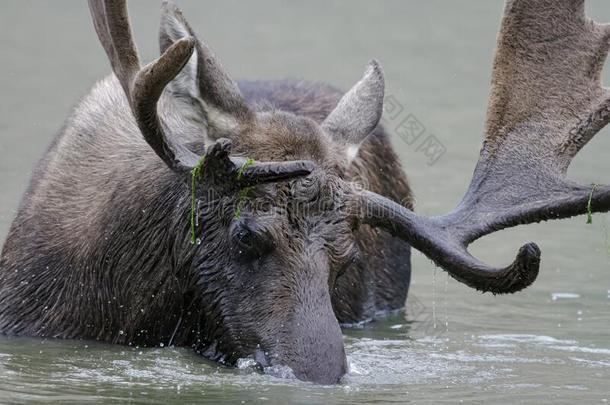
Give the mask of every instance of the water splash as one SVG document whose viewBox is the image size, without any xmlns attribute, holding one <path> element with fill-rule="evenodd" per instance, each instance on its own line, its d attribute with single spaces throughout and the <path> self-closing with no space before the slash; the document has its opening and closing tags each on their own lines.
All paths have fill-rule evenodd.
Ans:
<svg viewBox="0 0 610 405">
<path fill-rule="evenodd" d="M 237 368 L 242 370 L 247 369 L 256 369 L 259 364 L 257 361 L 251 358 L 241 358 L 237 360 L 236 365 Z"/>
<path fill-rule="evenodd" d="M 290 367 L 282 365 L 273 365 L 275 366 L 265 367 L 263 372 L 267 375 L 278 378 L 292 380 L 296 379 L 294 372 Z"/>
</svg>

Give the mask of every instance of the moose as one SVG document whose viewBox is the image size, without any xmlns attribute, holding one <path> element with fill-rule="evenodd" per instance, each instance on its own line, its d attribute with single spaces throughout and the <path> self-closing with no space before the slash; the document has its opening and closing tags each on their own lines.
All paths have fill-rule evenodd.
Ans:
<svg viewBox="0 0 610 405">
<path fill-rule="evenodd" d="M 361 79 L 346 94 L 329 85 L 295 80 L 233 82 L 209 47 L 197 37 L 176 5 L 163 2 L 160 35 L 161 57 L 142 67 L 132 35 L 125 0 L 88 0 L 95 28 L 114 74 L 98 82 L 73 112 L 35 170 L 5 243 L 0 261 L 0 334 L 81 339 L 145 346 L 173 345 L 191 347 L 203 357 L 229 366 L 248 356 L 262 367 L 288 365 L 299 379 L 320 383 L 337 383 L 348 370 L 340 325 L 367 320 L 377 311 L 400 309 L 405 304 L 410 278 L 410 246 L 416 248 L 460 282 L 478 290 L 498 294 L 518 292 L 536 281 L 542 254 L 534 242 L 523 245 L 512 265 L 493 267 L 468 254 L 467 245 L 489 233 L 513 226 L 610 210 L 610 187 L 578 185 L 566 179 L 567 168 L 578 151 L 610 121 L 610 91 L 601 86 L 601 71 L 610 46 L 610 26 L 595 23 L 584 15 L 584 0 L 507 0 L 494 59 L 490 98 L 479 161 L 463 201 L 450 213 L 429 218 L 414 213 L 409 184 L 380 120 L 383 108 L 384 82 L 382 67 L 372 60 Z M 354 187 L 356 179 L 367 187 Z"/>
</svg>

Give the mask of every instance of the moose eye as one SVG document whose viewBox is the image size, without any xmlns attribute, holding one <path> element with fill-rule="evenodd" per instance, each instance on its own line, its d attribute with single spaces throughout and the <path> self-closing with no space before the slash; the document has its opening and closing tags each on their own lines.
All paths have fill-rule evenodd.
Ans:
<svg viewBox="0 0 610 405">
<path fill-rule="evenodd" d="M 246 260 L 253 260 L 261 257 L 268 253 L 272 248 L 272 244 L 268 238 L 266 238 L 261 234 L 259 234 L 244 226 L 240 226 L 235 230 L 233 235 L 235 244 L 235 250 L 239 258 Z"/>
<path fill-rule="evenodd" d="M 236 240 L 239 247 L 245 250 L 253 250 L 255 246 L 255 238 L 251 232 L 245 229 L 240 229 L 236 236 Z"/>
</svg>

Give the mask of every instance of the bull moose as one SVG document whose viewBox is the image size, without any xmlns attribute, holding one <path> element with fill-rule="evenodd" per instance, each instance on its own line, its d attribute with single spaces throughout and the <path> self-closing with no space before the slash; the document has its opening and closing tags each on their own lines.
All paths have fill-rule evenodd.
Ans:
<svg viewBox="0 0 610 405">
<path fill-rule="evenodd" d="M 507 0 L 495 56 L 488 114 L 480 157 L 466 195 L 453 212 L 433 218 L 414 214 L 409 185 L 387 135 L 379 124 L 384 98 L 383 72 L 377 61 L 370 62 L 362 79 L 344 94 L 330 85 L 292 80 L 234 82 L 205 43 L 199 39 L 173 3 L 163 3 L 160 36 L 161 57 L 142 67 L 131 33 L 125 0 L 88 0 L 94 26 L 115 74 L 99 81 L 75 109 L 37 167 L 6 240 L 0 261 L 0 334 L 85 339 L 144 346 L 171 345 L 192 347 L 200 356 L 229 365 L 249 356 L 261 366 L 288 365 L 298 378 L 319 383 L 336 383 L 348 370 L 340 324 L 364 321 L 378 311 L 398 309 L 404 305 L 410 281 L 410 245 L 421 251 L 454 278 L 480 291 L 512 294 L 530 285 L 538 274 L 541 252 L 533 242 L 522 247 L 513 263 L 503 268 L 491 267 L 468 254 L 467 245 L 486 234 L 517 225 L 610 210 L 609 186 L 581 186 L 565 179 L 567 168 L 578 151 L 610 121 L 610 92 L 601 86 L 601 72 L 610 44 L 610 26 L 595 23 L 584 15 L 584 0 Z M 353 186 L 356 179 L 367 188 Z"/>
</svg>

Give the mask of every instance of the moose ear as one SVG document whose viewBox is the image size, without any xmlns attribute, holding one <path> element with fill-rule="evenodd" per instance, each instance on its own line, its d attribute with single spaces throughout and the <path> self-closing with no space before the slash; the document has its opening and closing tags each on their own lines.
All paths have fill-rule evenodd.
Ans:
<svg viewBox="0 0 610 405">
<path fill-rule="evenodd" d="M 323 130 L 337 142 L 343 145 L 349 162 L 355 157 L 362 142 L 375 128 L 379 122 L 383 111 L 384 88 L 385 89 L 383 70 L 377 61 L 373 60 L 368 65 L 362 79 L 351 88 L 340 100 L 337 106 L 321 124 Z"/>
<path fill-rule="evenodd" d="M 182 12 L 171 2 L 165 0 L 162 4 L 159 37 L 160 53 L 162 54 L 174 43 L 183 38 L 189 37 L 195 37 L 194 33 L 184 18 Z M 181 96 L 199 97 L 197 86 L 197 51 L 194 51 L 188 62 L 182 70 L 170 84 L 166 87 L 174 94 Z"/>
<path fill-rule="evenodd" d="M 242 124 L 252 119 L 252 113 L 246 104 L 237 84 L 230 78 L 212 51 L 201 41 L 197 38 L 195 50 L 185 67 L 167 87 L 174 97 L 184 105 L 181 111 L 186 117 L 198 122 L 204 122 L 207 126 L 208 133 L 214 139 L 222 137 L 231 138 Z M 162 5 L 162 12 L 159 39 L 161 53 L 165 52 L 169 47 L 179 40 L 186 37 L 196 37 L 181 11 L 172 1 L 164 1 Z"/>
</svg>

